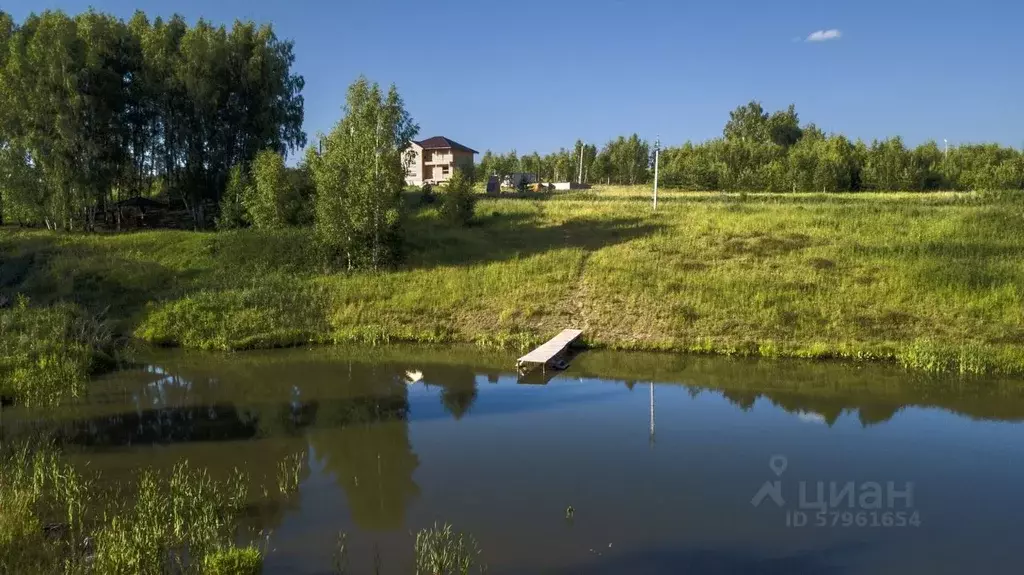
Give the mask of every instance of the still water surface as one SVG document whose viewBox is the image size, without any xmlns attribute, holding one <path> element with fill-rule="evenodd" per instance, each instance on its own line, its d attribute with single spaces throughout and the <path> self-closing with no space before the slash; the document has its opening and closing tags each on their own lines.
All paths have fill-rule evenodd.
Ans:
<svg viewBox="0 0 1024 575">
<path fill-rule="evenodd" d="M 469 349 L 391 348 L 282 351 L 224 356 L 160 353 L 147 358 L 146 365 L 102 378 L 87 403 L 46 418 L 6 413 L 2 432 L 10 438 L 41 426 L 55 428 L 70 457 L 114 482 L 129 478 L 143 467 L 167 469 L 183 458 L 223 476 L 236 467 L 271 487 L 279 461 L 294 453 L 305 454 L 298 493 L 253 504 L 248 523 L 269 534 L 266 573 L 329 573 L 338 532 L 348 533 L 352 573 L 370 573 L 377 554 L 386 573 L 408 571 L 414 531 L 439 520 L 475 535 L 491 573 L 779 573 L 793 574 L 1022 573 L 1024 566 L 1019 537 L 1024 531 L 1024 386 L 1019 382 L 925 378 L 891 368 L 596 352 L 582 354 L 565 373 L 522 381 L 507 367 L 511 358 Z M 817 516 L 818 484 L 828 504 L 831 489 L 853 488 L 853 501 L 836 492 L 837 507 Z M 409 385 L 409 372 L 422 372 L 422 381 Z M 756 507 L 751 500 L 763 489 L 769 490 Z"/>
</svg>

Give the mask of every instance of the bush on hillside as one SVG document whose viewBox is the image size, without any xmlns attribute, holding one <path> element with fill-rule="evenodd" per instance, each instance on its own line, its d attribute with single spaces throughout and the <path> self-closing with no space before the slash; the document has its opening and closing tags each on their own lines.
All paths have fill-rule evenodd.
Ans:
<svg viewBox="0 0 1024 575">
<path fill-rule="evenodd" d="M 447 183 L 442 194 L 440 212 L 443 218 L 454 225 L 467 226 L 472 219 L 477 199 L 469 179 L 461 170 L 456 169 Z"/>
<path fill-rule="evenodd" d="M 430 183 L 424 183 L 421 188 L 420 193 L 420 205 L 426 205 L 433 204 L 437 198 Z"/>
</svg>

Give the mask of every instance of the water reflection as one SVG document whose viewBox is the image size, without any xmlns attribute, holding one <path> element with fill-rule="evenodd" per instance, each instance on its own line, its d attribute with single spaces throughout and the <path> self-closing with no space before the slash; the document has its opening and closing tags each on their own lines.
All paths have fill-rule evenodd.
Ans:
<svg viewBox="0 0 1024 575">
<path fill-rule="evenodd" d="M 439 366 L 430 366 L 424 373 L 424 383 L 428 388 L 437 386 L 440 390 L 440 400 L 446 412 L 450 414 L 456 420 L 462 419 L 471 409 L 478 396 L 476 374 L 471 367 L 458 365 L 441 365 Z"/>
<path fill-rule="evenodd" d="M 968 386 L 958 381 L 917 380 L 900 371 L 831 365 L 770 363 L 597 353 L 580 355 L 569 370 L 529 382 L 470 353 L 462 357 L 425 355 L 370 361 L 371 353 L 343 356 L 293 351 L 229 356 L 156 355 L 152 367 L 112 375 L 95 384 L 90 402 L 46 415 L 10 409 L 0 425 L 5 434 L 46 429 L 82 461 L 116 480 L 145 467 L 168 468 L 183 457 L 218 474 L 241 468 L 273 492 L 277 463 L 292 454 L 307 453 L 298 493 L 251 504 L 253 528 L 282 532 L 281 547 L 299 549 L 303 540 L 349 529 L 381 541 L 439 519 L 459 521 L 468 529 L 479 530 L 495 564 L 518 565 L 519 572 L 623 572 L 628 565 L 652 572 L 675 572 L 666 566 L 688 565 L 697 572 L 759 567 L 765 572 L 832 572 L 826 564 L 849 549 L 849 542 L 818 546 L 817 551 L 766 556 L 756 545 L 778 537 L 748 518 L 750 493 L 765 477 L 744 475 L 746 461 L 761 474 L 765 455 L 787 448 L 794 462 L 878 462 L 898 466 L 907 455 L 886 461 L 892 443 L 910 445 L 903 434 L 915 424 L 934 436 L 921 414 L 944 410 L 943 432 L 975 420 L 1022 421 L 1024 397 L 1015 381 Z M 615 533 L 615 550 L 585 560 L 557 546 L 590 549 L 608 532 Z M 525 566 L 517 537 L 534 546 L 549 545 L 550 563 Z M 579 511 L 570 532 L 561 518 L 570 501 Z M 957 477 L 937 456 L 929 475 Z"/>
</svg>

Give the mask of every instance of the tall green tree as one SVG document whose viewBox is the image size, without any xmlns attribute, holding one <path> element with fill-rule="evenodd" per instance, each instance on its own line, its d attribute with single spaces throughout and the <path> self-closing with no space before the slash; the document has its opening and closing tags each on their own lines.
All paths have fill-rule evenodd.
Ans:
<svg viewBox="0 0 1024 575">
<path fill-rule="evenodd" d="M 117 200 L 145 193 L 159 180 L 189 212 L 198 228 L 207 223 L 206 207 L 216 205 L 227 183 L 229 166 L 251 163 L 260 150 L 271 149 L 283 154 L 306 144 L 302 129 L 302 78 L 290 72 L 294 59 L 291 42 L 279 41 L 270 27 L 237 21 L 231 30 L 199 19 L 191 28 L 180 16 L 152 21 L 139 11 L 128 22 L 91 10 L 73 17 L 56 10 L 29 16 L 19 27 L 7 15 L 0 17 L 2 109 L 0 113 L 1 146 L 20 150 L 9 157 L 22 158 L 34 171 L 42 193 L 31 198 L 39 205 L 21 211 L 36 213 L 51 228 L 91 228 L 100 212 Z"/>
<path fill-rule="evenodd" d="M 248 224 L 246 209 L 243 203 L 249 188 L 248 177 L 242 165 L 235 165 L 230 169 L 228 182 L 220 203 L 220 212 L 215 224 L 218 230 L 224 230 L 240 228 Z"/>
<path fill-rule="evenodd" d="M 572 154 L 573 170 L 570 179 L 572 181 L 577 181 L 580 183 L 584 183 L 588 182 L 592 167 L 598 151 L 596 146 L 591 144 L 586 144 L 581 140 L 576 140 Z"/>
<path fill-rule="evenodd" d="M 293 197 L 288 180 L 283 156 L 272 150 L 265 150 L 257 154 L 252 164 L 250 177 L 251 185 L 247 187 L 242 201 L 248 221 L 257 229 L 270 230 L 279 229 L 287 225 Z"/>
<path fill-rule="evenodd" d="M 324 141 L 323 156 L 312 155 L 309 163 L 316 186 L 316 207 L 315 222 L 316 234 L 329 262 L 348 269 L 361 268 L 379 269 L 398 260 L 402 239 L 401 214 L 401 193 L 408 164 L 411 159 L 407 147 L 418 131 L 394 85 L 385 95 L 377 84 L 361 77 L 349 87 L 343 117 Z"/>
<path fill-rule="evenodd" d="M 758 101 L 752 101 L 747 104 L 738 107 L 730 113 L 730 117 L 723 130 L 724 137 L 729 140 L 748 140 L 754 142 L 764 142 L 770 139 L 769 116 Z"/>
</svg>

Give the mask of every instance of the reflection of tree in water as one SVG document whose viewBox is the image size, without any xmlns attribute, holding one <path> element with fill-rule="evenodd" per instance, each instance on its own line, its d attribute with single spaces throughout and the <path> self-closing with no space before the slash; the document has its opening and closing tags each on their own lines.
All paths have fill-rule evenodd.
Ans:
<svg viewBox="0 0 1024 575">
<path fill-rule="evenodd" d="M 364 365 L 355 367 L 348 373 L 349 381 L 336 382 L 335 394 L 343 396 L 321 403 L 316 424 L 317 430 L 310 434 L 310 441 L 317 456 L 327 471 L 333 474 L 345 492 L 353 519 L 360 528 L 370 530 L 395 530 L 403 525 L 406 508 L 420 492 L 412 476 L 419 463 L 409 439 L 408 426 L 409 403 L 407 386 L 402 380 L 404 372 L 397 367 Z"/>
<path fill-rule="evenodd" d="M 724 398 L 744 411 L 749 411 L 757 400 L 762 397 L 770 401 L 773 405 L 793 414 L 818 414 L 823 422 L 830 426 L 834 425 L 844 413 L 857 411 L 859 420 L 864 427 L 889 421 L 904 406 L 900 403 L 868 400 L 859 401 L 855 398 L 840 396 L 819 396 L 811 394 L 799 394 L 792 392 L 761 392 L 728 389 L 719 390 Z M 704 389 L 713 390 L 715 388 L 701 388 L 697 386 L 689 386 L 691 391 Z"/>
<path fill-rule="evenodd" d="M 318 401 L 302 401 L 285 387 L 279 397 L 250 402 L 232 400 L 218 393 L 218 380 L 210 378 L 187 380 L 174 375 L 162 374 L 159 379 L 143 383 L 123 396 L 124 404 L 116 403 L 75 414 L 61 422 L 55 431 L 59 440 L 68 443 L 98 447 L 194 442 L 246 440 L 261 437 L 296 436 L 316 419 Z"/>
<path fill-rule="evenodd" d="M 878 403 L 876 404 L 870 404 L 861 406 L 858 411 L 858 416 L 862 426 L 867 427 L 874 424 L 883 423 L 888 421 L 898 412 L 903 409 L 903 406 L 898 404 L 884 404 Z"/>
<path fill-rule="evenodd" d="M 459 420 L 470 411 L 478 396 L 475 372 L 467 367 L 456 365 L 440 365 L 429 367 L 424 373 L 425 385 L 440 387 L 440 400 L 446 411 L 452 415 L 454 419 Z"/>
<path fill-rule="evenodd" d="M 750 411 L 761 394 L 754 392 L 743 390 L 726 390 L 722 392 L 723 397 L 739 407 L 744 411 Z"/>
</svg>

